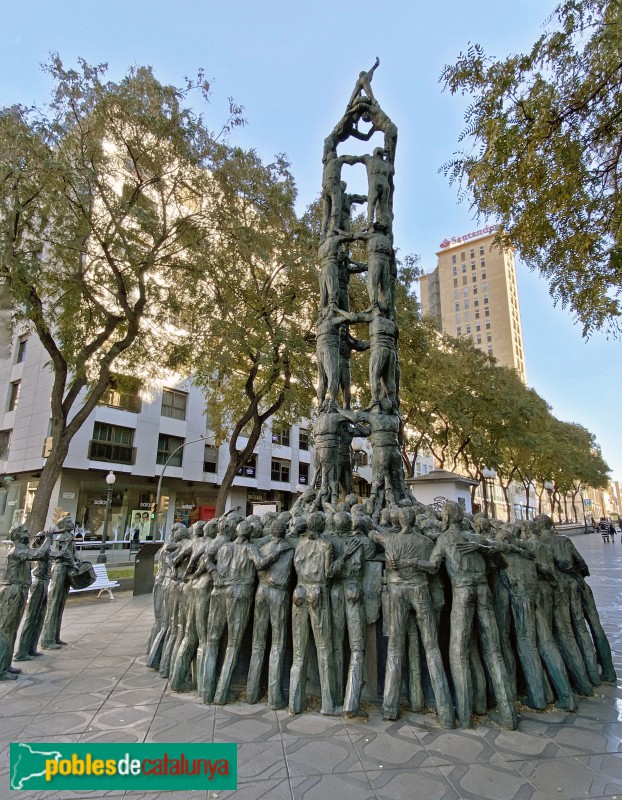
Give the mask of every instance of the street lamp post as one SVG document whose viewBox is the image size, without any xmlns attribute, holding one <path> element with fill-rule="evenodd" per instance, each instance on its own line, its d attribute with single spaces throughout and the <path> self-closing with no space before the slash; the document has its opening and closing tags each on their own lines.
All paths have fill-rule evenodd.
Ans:
<svg viewBox="0 0 622 800">
<path fill-rule="evenodd" d="M 582 491 L 580 491 L 580 497 L 583 516 L 584 524 L 584 533 L 587 534 L 588 530 L 587 520 L 586 516 L 585 507 L 585 500 Z"/>
<path fill-rule="evenodd" d="M 496 518 L 496 509 L 494 499 L 494 481 L 497 476 L 496 470 L 491 468 L 485 467 L 482 471 L 485 483 L 488 483 L 488 488 L 490 492 L 490 497 L 491 507 L 493 518 Z"/>
<path fill-rule="evenodd" d="M 152 541 L 155 541 L 155 531 L 157 516 L 159 512 L 159 507 L 161 496 L 162 484 L 165 472 L 171 461 L 178 451 L 190 444 L 204 440 L 206 436 L 202 435 L 199 438 L 185 442 L 180 445 L 171 452 L 163 466 L 162 471 L 159 477 L 156 494 L 155 509 L 151 522 L 151 535 Z"/>
<path fill-rule="evenodd" d="M 97 563 L 107 563 L 106 544 L 111 506 L 113 489 L 116 479 L 115 473 L 111 470 L 106 477 L 106 482 L 108 487 L 102 536 L 102 542 L 99 554 L 97 558 Z"/>
</svg>

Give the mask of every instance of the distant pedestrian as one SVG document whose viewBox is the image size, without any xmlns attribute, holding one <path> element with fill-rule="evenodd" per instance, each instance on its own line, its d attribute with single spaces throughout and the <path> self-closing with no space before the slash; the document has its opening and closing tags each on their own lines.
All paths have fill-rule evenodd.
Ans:
<svg viewBox="0 0 622 800">
<path fill-rule="evenodd" d="M 609 522 L 604 518 L 606 517 L 601 517 L 599 523 L 598 527 L 603 539 L 603 542 L 609 542 L 610 538 L 610 526 Z"/>
</svg>

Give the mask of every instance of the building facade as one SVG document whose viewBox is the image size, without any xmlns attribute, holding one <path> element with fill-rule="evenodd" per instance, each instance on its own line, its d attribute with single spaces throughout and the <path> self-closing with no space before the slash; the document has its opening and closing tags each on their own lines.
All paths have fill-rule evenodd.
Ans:
<svg viewBox="0 0 622 800">
<path fill-rule="evenodd" d="M 444 332 L 453 336 L 468 336 L 476 347 L 495 356 L 499 364 L 516 369 L 522 380 L 526 381 L 526 375 L 514 255 L 511 250 L 503 251 L 493 246 L 495 228 L 486 228 L 481 231 L 445 240 L 437 253 L 437 266 L 432 272 L 422 276 L 420 282 L 422 313 L 437 320 Z"/>
<path fill-rule="evenodd" d="M 78 525 L 95 533 L 102 531 L 107 494 L 106 475 L 112 470 L 116 478 L 112 492 L 109 535 L 116 540 L 138 532 L 141 539 L 147 538 L 155 508 L 157 484 L 168 457 L 182 444 L 167 466 L 155 526 L 168 528 L 176 520 L 188 523 L 213 516 L 219 487 L 229 460 L 227 444 L 216 440 L 209 428 L 204 393 L 189 380 L 174 380 L 157 387 L 145 387 L 125 377 L 110 389 L 71 442 L 69 452 L 52 497 L 47 524 L 65 512 L 74 515 Z M 36 336 L 16 333 L 0 357 L 0 538 L 4 538 L 13 524 L 28 520 L 41 472 L 49 451 L 51 372 L 47 365 L 49 357 Z M 234 481 L 226 507 L 240 506 L 243 513 L 251 513 L 255 504 L 269 504 L 286 510 L 312 480 L 312 451 L 308 428 L 302 424 L 284 428 L 268 427 L 253 457 Z"/>
</svg>

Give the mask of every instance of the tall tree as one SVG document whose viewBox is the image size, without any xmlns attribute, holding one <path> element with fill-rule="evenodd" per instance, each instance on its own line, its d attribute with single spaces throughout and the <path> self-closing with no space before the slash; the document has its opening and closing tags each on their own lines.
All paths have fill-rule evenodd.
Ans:
<svg viewBox="0 0 622 800">
<path fill-rule="evenodd" d="M 311 414 L 315 368 L 311 341 L 317 292 L 317 240 L 308 219 L 299 220 L 294 209 L 296 191 L 287 161 L 281 156 L 273 164 L 263 165 L 254 152 L 236 151 L 212 173 L 219 192 L 215 228 L 220 247 L 210 254 L 208 271 L 197 287 L 208 305 L 205 324 L 189 338 L 187 353 L 197 369 L 195 381 L 206 389 L 211 429 L 229 442 L 229 463 L 219 488 L 216 513 L 222 515 L 230 488 L 237 474 L 252 455 L 268 419 L 274 417 L 288 425 Z"/>
<path fill-rule="evenodd" d="M 107 389 L 113 367 L 131 363 L 133 374 L 147 373 L 166 361 L 174 344 L 165 334 L 172 314 L 190 305 L 194 286 L 205 268 L 205 256 L 218 246 L 214 231 L 213 209 L 217 191 L 208 169 L 223 160 L 223 148 L 201 118 L 185 106 L 189 94 L 196 92 L 206 101 L 209 87 L 201 76 L 181 89 L 159 83 L 149 68 L 132 68 L 119 83 L 105 82 L 105 66 L 92 67 L 81 60 L 79 70 L 67 70 L 57 56 L 47 67 L 54 86 L 50 105 L 40 108 L 13 107 L 0 112 L 0 273 L 5 303 L 9 297 L 14 319 L 26 323 L 35 331 L 49 355 L 54 375 L 51 397 L 52 450 L 42 471 L 29 523 L 35 531 L 43 527 L 53 489 L 72 439 Z M 233 108 L 229 126 L 241 123 L 240 110 Z"/>
<path fill-rule="evenodd" d="M 480 45 L 471 45 L 453 65 L 446 66 L 441 78 L 447 90 L 473 96 L 465 115 L 466 127 L 460 139 L 472 145 L 459 153 L 443 167 L 452 181 L 457 181 L 481 216 L 495 218 L 500 224 L 498 243 L 515 247 L 527 264 L 547 278 L 553 300 L 571 308 L 583 326 L 584 337 L 600 328 L 619 334 L 620 298 L 622 279 L 622 62 L 619 51 L 622 38 L 622 6 L 618 0 L 565 0 L 556 9 L 550 31 L 539 38 L 529 53 L 498 60 L 486 56 Z"/>
</svg>

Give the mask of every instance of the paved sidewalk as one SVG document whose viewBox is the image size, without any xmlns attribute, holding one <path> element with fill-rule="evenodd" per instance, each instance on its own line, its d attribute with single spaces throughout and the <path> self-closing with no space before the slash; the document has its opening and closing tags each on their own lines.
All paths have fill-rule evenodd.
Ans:
<svg viewBox="0 0 622 800">
<path fill-rule="evenodd" d="M 614 653 L 614 662 L 620 676 L 618 686 L 602 685 L 591 699 L 581 699 L 578 714 L 525 712 L 516 733 L 482 726 L 471 731 L 447 732 L 440 729 L 431 715 L 409 714 L 393 724 L 384 723 L 375 707 L 367 723 L 352 723 L 311 713 L 292 718 L 285 712 L 272 712 L 264 705 L 235 704 L 226 707 L 202 706 L 195 694 L 173 695 L 159 676 L 144 666 L 144 646 L 152 623 L 151 596 L 133 598 L 130 593 L 119 593 L 114 601 L 88 597 L 72 598 L 67 605 L 63 635 L 69 646 L 23 665 L 24 673 L 16 682 L 0 683 L 0 800 L 126 797 L 135 800 L 209 800 L 213 798 L 241 800 L 372 800 L 414 800 L 571 800 L 582 798 L 622 797 L 622 628 L 620 617 L 622 594 L 622 543 L 606 544 L 595 534 L 572 538 L 593 571 L 590 580 Z M 239 789 L 235 792 L 111 792 L 105 793 L 9 792 L 8 762 L 10 741 L 115 742 L 227 741 L 239 743 Z"/>
</svg>

